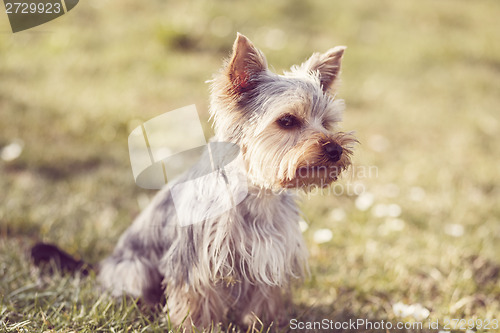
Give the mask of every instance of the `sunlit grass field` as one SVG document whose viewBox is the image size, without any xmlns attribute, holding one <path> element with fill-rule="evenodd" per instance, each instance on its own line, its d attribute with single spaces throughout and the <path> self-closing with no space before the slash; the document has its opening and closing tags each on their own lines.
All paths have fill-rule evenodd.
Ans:
<svg viewBox="0 0 500 333">
<path fill-rule="evenodd" d="M 155 193 L 135 186 L 128 155 L 127 136 L 140 123 L 170 110 L 195 103 L 202 116 L 207 138 L 211 135 L 207 111 L 208 81 L 228 54 L 237 32 L 245 33 L 264 53 L 277 73 L 305 60 L 313 52 L 324 51 L 336 45 L 346 45 L 341 86 L 338 96 L 347 102 L 343 130 L 355 130 L 361 144 L 356 149 L 352 172 L 345 175 L 331 193 L 304 195 L 301 205 L 307 228 L 304 233 L 310 252 L 311 277 L 293 287 L 293 300 L 286 308 L 288 317 L 304 323 L 326 319 L 338 322 L 360 319 L 398 323 L 423 322 L 423 328 L 393 329 L 389 332 L 434 332 L 428 322 L 438 322 L 441 330 L 464 333 L 467 326 L 445 328 L 446 321 L 457 319 L 490 321 L 489 329 L 474 327 L 472 332 L 495 332 L 494 320 L 500 321 L 500 24 L 500 2 L 496 0 L 388 1 L 275 1 L 271 2 L 86 0 L 59 19 L 28 31 L 12 34 L 5 12 L 0 13 L 0 332 L 98 332 L 165 331 L 171 328 L 166 314 L 126 299 L 113 301 L 97 289 L 94 275 L 87 278 L 60 275 L 40 277 L 28 260 L 29 248 L 37 241 L 54 242 L 73 255 L 95 263 L 110 253 L 121 233 Z M 383 330 L 347 327 L 339 332 L 379 332 Z M 245 329 L 231 326 L 222 330 Z M 274 326 L 262 330 L 279 330 Z"/>
</svg>

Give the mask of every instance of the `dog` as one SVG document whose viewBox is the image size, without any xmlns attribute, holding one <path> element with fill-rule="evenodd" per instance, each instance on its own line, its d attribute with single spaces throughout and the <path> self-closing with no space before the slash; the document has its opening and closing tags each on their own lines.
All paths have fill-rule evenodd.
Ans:
<svg viewBox="0 0 500 333">
<path fill-rule="evenodd" d="M 306 61 L 281 75 L 274 74 L 268 68 L 264 54 L 244 35 L 238 34 L 230 57 L 211 81 L 210 114 L 213 120 L 215 136 L 210 142 L 224 142 L 238 146 L 238 158 L 227 172 L 241 176 L 232 189 L 245 184 L 245 194 L 240 201 L 224 211 L 214 214 L 212 205 L 195 204 L 193 189 L 182 188 L 175 199 L 172 193 L 173 186 L 202 175 L 200 166 L 194 167 L 159 191 L 148 207 L 135 220 L 121 237 L 112 255 L 101 262 L 97 268 L 99 283 L 114 296 L 130 295 L 154 304 L 166 299 L 165 306 L 172 324 L 207 328 L 227 321 L 229 315 L 242 325 L 253 325 L 258 322 L 279 322 L 284 319 L 284 303 L 292 281 L 303 279 L 308 273 L 308 254 L 299 226 L 300 213 L 296 203 L 299 191 L 330 185 L 350 165 L 353 148 L 357 141 L 353 134 L 338 131 L 343 111 L 342 102 L 335 98 L 345 46 L 335 47 L 322 54 L 315 53 Z M 209 181 L 198 181 L 195 187 L 207 198 L 220 198 L 228 188 Z M 178 220 L 195 217 L 198 223 L 182 224 Z"/>
</svg>

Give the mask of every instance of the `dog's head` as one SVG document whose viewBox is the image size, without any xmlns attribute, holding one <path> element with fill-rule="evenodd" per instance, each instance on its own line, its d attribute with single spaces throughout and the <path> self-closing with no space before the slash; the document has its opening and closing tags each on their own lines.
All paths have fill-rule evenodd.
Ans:
<svg viewBox="0 0 500 333">
<path fill-rule="evenodd" d="M 219 140 L 232 142 L 238 144 L 242 151 L 249 178 L 256 185 L 272 188 L 304 188 L 312 185 L 323 187 L 336 180 L 340 173 L 349 166 L 353 146 L 357 141 L 352 134 L 338 131 L 338 125 L 342 118 L 343 102 L 334 98 L 341 66 L 341 62 L 345 47 L 340 46 L 333 48 L 322 54 L 316 53 L 300 66 L 293 66 L 290 71 L 280 75 L 269 72 L 265 56 L 244 36 L 239 33 L 233 47 L 233 53 L 221 71 L 212 82 L 211 107 L 210 111 L 214 121 L 216 136 Z"/>
</svg>

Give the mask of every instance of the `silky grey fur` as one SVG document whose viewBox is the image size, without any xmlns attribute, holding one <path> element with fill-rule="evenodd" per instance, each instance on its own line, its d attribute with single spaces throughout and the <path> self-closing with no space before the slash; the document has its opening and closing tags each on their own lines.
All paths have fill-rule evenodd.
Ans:
<svg viewBox="0 0 500 333">
<path fill-rule="evenodd" d="M 216 314 L 210 313 L 210 309 L 204 309 L 201 314 L 192 314 L 194 324 L 209 325 L 212 320 L 222 320 L 230 308 L 238 309 L 238 302 L 248 303 L 261 290 L 260 297 L 269 297 L 268 288 L 286 289 L 292 279 L 302 278 L 307 268 L 307 254 L 298 225 L 299 214 L 294 195 L 284 192 L 280 194 L 253 186 L 244 200 L 234 208 L 215 219 L 209 219 L 199 223 L 182 227 L 178 225 L 177 214 L 191 214 L 199 208 L 187 206 L 182 212 L 174 208 L 170 188 L 174 183 L 158 193 L 148 208 L 139 215 L 132 225 L 121 237 L 112 255 L 101 263 L 99 277 L 100 283 L 116 297 L 124 293 L 153 302 L 160 301 L 164 289 L 167 290 L 167 306 L 171 320 L 178 324 L 188 314 L 177 309 L 192 310 L 185 306 L 194 295 L 200 295 L 202 300 L 206 297 L 217 298 L 218 308 Z M 215 197 L 222 195 L 221 188 L 205 183 L 207 195 Z M 200 176 L 195 168 L 175 183 Z M 249 316 L 260 309 L 252 309 L 246 313 L 240 313 L 242 322 Z M 191 194 L 187 193 L 183 200 L 189 202 Z M 272 307 L 273 298 L 264 303 Z M 275 315 L 266 311 L 258 315 Z M 178 294 L 180 290 L 181 298 L 169 297 Z"/>
<path fill-rule="evenodd" d="M 211 82 L 210 110 L 216 136 L 212 141 L 230 142 L 240 148 L 239 156 L 223 170 L 219 168 L 220 177 L 214 177 L 185 188 L 176 195 L 174 204 L 172 192 L 176 185 L 197 179 L 206 174 L 205 166 L 197 165 L 162 189 L 121 237 L 112 255 L 100 264 L 99 281 L 114 296 L 120 296 L 124 293 L 154 303 L 166 297 L 166 309 L 172 322 L 177 325 L 205 327 L 225 321 L 230 310 L 240 323 L 250 325 L 258 321 L 279 321 L 282 317 L 284 296 L 293 280 L 301 279 L 306 275 L 308 254 L 298 225 L 299 217 L 295 194 L 288 188 L 309 185 L 325 186 L 337 179 L 337 174 L 349 166 L 352 145 L 357 140 L 349 133 L 336 132 L 337 123 L 341 121 L 343 105 L 330 94 L 337 81 L 344 47 L 335 48 L 322 55 L 315 54 L 308 61 L 282 76 L 270 72 L 263 54 L 244 36 L 238 35 L 234 45 L 232 57 Z M 277 124 L 277 119 L 291 113 L 302 122 L 300 128 L 284 129 Z M 332 161 L 325 158 L 324 144 L 336 143 L 344 150 L 340 159 Z M 308 177 L 301 177 L 297 171 L 311 166 L 334 170 L 333 175 L 325 174 Z M 222 211 L 220 204 L 229 193 L 243 195 L 245 199 Z M 195 194 L 210 199 L 200 203 L 193 199 Z M 180 222 L 185 219 L 200 222 L 183 226 Z M 226 182 L 226 174 L 231 174 L 230 181 Z"/>
</svg>

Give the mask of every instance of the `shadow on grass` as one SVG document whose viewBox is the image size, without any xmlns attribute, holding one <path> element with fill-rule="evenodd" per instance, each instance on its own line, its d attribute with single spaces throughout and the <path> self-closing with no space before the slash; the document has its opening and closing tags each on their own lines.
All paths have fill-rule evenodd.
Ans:
<svg viewBox="0 0 500 333">
<path fill-rule="evenodd" d="M 58 163 L 40 163 L 40 165 L 31 168 L 27 163 L 15 163 L 5 166 L 5 171 L 13 174 L 27 170 L 32 169 L 41 177 L 51 181 L 66 180 L 79 175 L 88 173 L 97 169 L 103 163 L 98 157 L 85 160 L 75 160 L 61 161 Z"/>
</svg>

